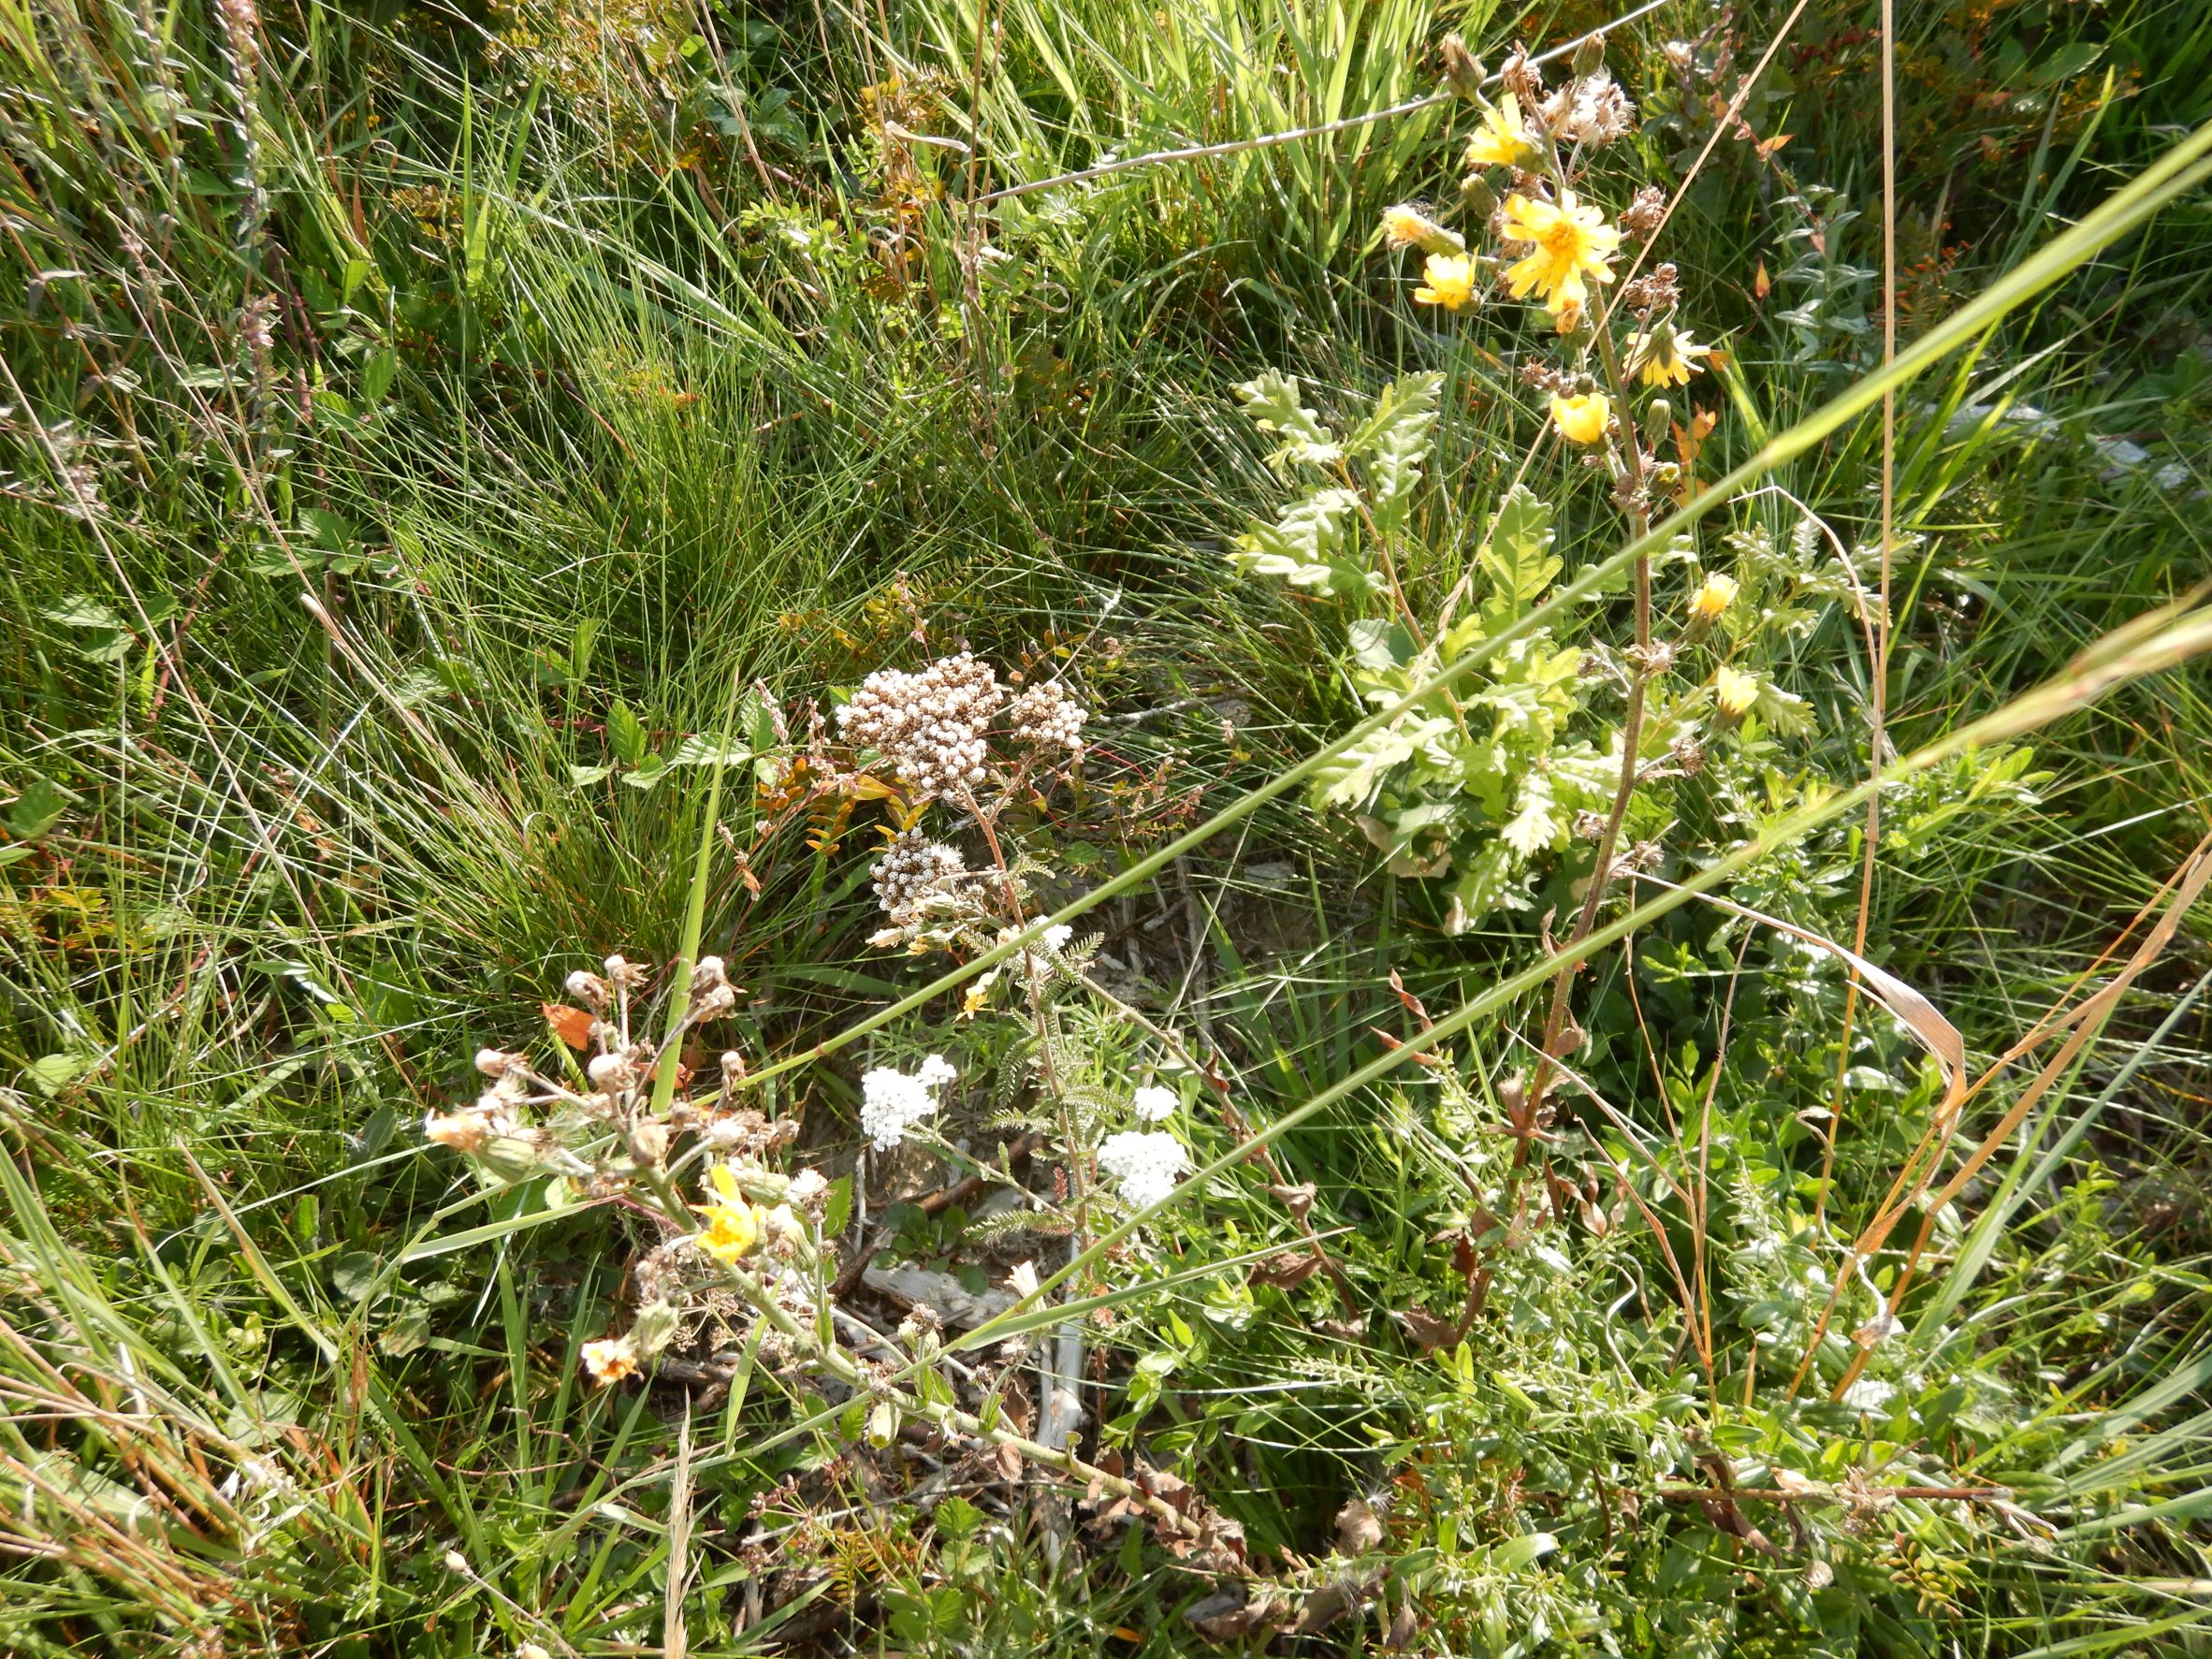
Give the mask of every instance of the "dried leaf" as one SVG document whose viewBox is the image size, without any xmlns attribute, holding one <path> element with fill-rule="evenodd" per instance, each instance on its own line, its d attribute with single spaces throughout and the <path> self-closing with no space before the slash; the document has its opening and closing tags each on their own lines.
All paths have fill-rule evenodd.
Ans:
<svg viewBox="0 0 2212 1659">
<path fill-rule="evenodd" d="M 596 1016 L 586 1011 L 570 1006 L 546 1003 L 541 1005 L 543 1016 L 553 1034 L 573 1050 L 583 1051 L 590 1047 Z"/>
<path fill-rule="evenodd" d="M 1248 1283 L 1257 1287 L 1270 1287 L 1288 1290 L 1302 1285 L 1320 1269 L 1320 1261 L 1315 1254 L 1285 1251 L 1254 1263 L 1248 1274 Z"/>
</svg>

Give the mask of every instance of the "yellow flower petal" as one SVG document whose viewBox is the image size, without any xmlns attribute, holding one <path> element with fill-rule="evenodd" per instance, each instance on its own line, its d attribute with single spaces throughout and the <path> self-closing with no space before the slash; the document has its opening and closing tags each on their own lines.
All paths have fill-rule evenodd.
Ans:
<svg viewBox="0 0 2212 1659">
<path fill-rule="evenodd" d="M 1441 306 L 1454 313 L 1466 309 L 1475 303 L 1475 269 L 1472 257 L 1465 255 L 1432 255 L 1424 262 L 1424 284 L 1416 289 L 1412 297 L 1417 303 Z"/>
<path fill-rule="evenodd" d="M 1594 444 L 1604 439 L 1612 414 L 1609 399 L 1602 393 L 1590 393 L 1572 397 L 1553 395 L 1550 400 L 1550 413 L 1553 425 L 1563 437 L 1571 443 L 1583 445 Z"/>
</svg>

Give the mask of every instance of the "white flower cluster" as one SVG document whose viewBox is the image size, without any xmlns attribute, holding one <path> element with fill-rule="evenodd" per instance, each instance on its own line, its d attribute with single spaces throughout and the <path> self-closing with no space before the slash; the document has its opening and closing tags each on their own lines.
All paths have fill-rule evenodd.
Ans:
<svg viewBox="0 0 2212 1659">
<path fill-rule="evenodd" d="M 1142 1122 L 1161 1123 L 1172 1116 L 1180 1104 L 1179 1098 L 1173 1090 L 1160 1085 L 1145 1085 L 1134 1091 L 1131 1104 L 1134 1114 Z"/>
<path fill-rule="evenodd" d="M 1017 694 L 1008 713 L 1013 738 L 1044 751 L 1061 750 L 1071 756 L 1082 753 L 1084 743 L 1082 733 L 1088 712 L 1068 696 L 1057 681 L 1037 685 Z"/>
<path fill-rule="evenodd" d="M 914 1125 L 937 1112 L 936 1089 L 958 1074 L 941 1055 L 931 1055 L 924 1059 L 913 1076 L 890 1068 L 870 1069 L 862 1078 L 861 1127 L 877 1151 L 889 1150 L 901 1142 Z"/>
<path fill-rule="evenodd" d="M 886 914 L 899 926 L 910 926 L 921 921 L 924 905 L 931 896 L 953 894 L 967 872 L 964 856 L 956 848 L 929 839 L 918 827 L 902 832 L 871 870 L 874 892 Z"/>
<path fill-rule="evenodd" d="M 939 660 L 919 673 L 885 669 L 870 674 L 837 715 L 841 735 L 851 744 L 879 750 L 903 780 L 926 798 L 982 783 L 987 754 L 984 731 L 1007 696 L 992 667 L 966 652 Z"/>
<path fill-rule="evenodd" d="M 1107 1137 L 1098 1150 L 1098 1164 L 1102 1172 L 1119 1182 L 1119 1197 L 1133 1208 L 1145 1209 L 1163 1201 L 1171 1194 L 1189 1166 L 1186 1151 L 1172 1134 L 1155 1131 L 1121 1131 Z"/>
</svg>

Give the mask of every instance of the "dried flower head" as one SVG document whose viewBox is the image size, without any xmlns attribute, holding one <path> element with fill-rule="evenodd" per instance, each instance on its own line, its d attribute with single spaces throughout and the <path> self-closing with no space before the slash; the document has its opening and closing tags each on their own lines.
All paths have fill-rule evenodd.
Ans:
<svg viewBox="0 0 2212 1659">
<path fill-rule="evenodd" d="M 1635 107 L 1607 71 L 1601 69 L 1562 89 L 1545 104 L 1542 113 L 1548 126 L 1571 142 L 1594 150 L 1609 144 L 1632 130 L 1635 124 Z"/>
<path fill-rule="evenodd" d="M 432 1113 L 426 1116 L 422 1131 L 426 1139 L 432 1142 L 464 1154 L 473 1153 L 482 1147 L 489 1133 L 489 1126 L 485 1116 L 474 1113 L 444 1114 Z"/>
<path fill-rule="evenodd" d="M 1616 223 L 1623 234 L 1639 240 L 1647 240 L 1657 232 L 1666 218 L 1667 197 L 1660 186 L 1648 184 L 1638 189 L 1630 205 L 1619 214 Z"/>
<path fill-rule="evenodd" d="M 1639 316 L 1665 312 L 1673 308 L 1680 300 L 1679 271 L 1673 263 L 1663 263 L 1625 284 L 1620 298 L 1620 303 Z"/>
<path fill-rule="evenodd" d="M 888 669 L 870 674 L 850 701 L 837 712 L 841 735 L 856 747 L 876 749 L 903 780 L 924 797 L 957 793 L 983 782 L 987 754 L 985 731 L 1006 696 L 993 668 L 966 652 L 938 661 L 918 674 Z"/>
<path fill-rule="evenodd" d="M 1088 718 L 1088 711 L 1068 695 L 1060 682 L 1051 681 L 1030 687 L 1014 697 L 1009 709 L 1010 735 L 1013 740 L 1045 753 L 1080 754 L 1084 749 L 1083 729 Z"/>
<path fill-rule="evenodd" d="M 956 848 L 931 839 L 917 827 L 902 832 L 871 869 L 874 892 L 885 914 L 900 928 L 920 923 L 931 900 L 954 896 L 968 877 L 964 856 Z"/>
</svg>

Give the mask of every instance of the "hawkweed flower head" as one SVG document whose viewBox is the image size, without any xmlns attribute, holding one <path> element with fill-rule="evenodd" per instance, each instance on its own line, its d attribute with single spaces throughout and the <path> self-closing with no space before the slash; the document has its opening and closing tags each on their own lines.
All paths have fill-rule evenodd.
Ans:
<svg viewBox="0 0 2212 1659">
<path fill-rule="evenodd" d="M 1438 255 L 1464 254 L 1465 240 L 1457 233 L 1446 228 L 1415 205 L 1406 203 L 1390 207 L 1382 214 L 1381 226 L 1387 246 L 1393 250 L 1417 247 L 1428 254 Z"/>
<path fill-rule="evenodd" d="M 862 1078 L 861 1127 L 877 1151 L 887 1151 L 902 1142 L 913 1128 L 938 1111 L 937 1089 L 956 1077 L 956 1070 L 939 1055 L 926 1057 L 911 1076 L 891 1068 L 870 1069 Z"/>
<path fill-rule="evenodd" d="M 1571 142 L 1592 150 L 1604 147 L 1634 129 L 1636 108 L 1608 72 L 1600 69 L 1562 88 L 1546 102 L 1542 112 L 1547 125 Z"/>
<path fill-rule="evenodd" d="M 1630 337 L 1627 360 L 1628 370 L 1638 374 L 1645 385 L 1652 386 L 1684 386 L 1695 373 L 1703 372 L 1703 363 L 1714 348 L 1695 341 L 1687 329 L 1679 329 L 1669 323 L 1659 323 L 1649 329 L 1637 331 Z"/>
<path fill-rule="evenodd" d="M 1415 289 L 1412 297 L 1416 303 L 1439 306 L 1455 313 L 1475 305 L 1475 267 L 1470 255 L 1430 255 L 1423 263 L 1424 284 Z"/>
<path fill-rule="evenodd" d="M 1741 720 L 1756 703 L 1762 688 L 1755 676 L 1724 663 L 1717 671 L 1713 686 L 1716 709 L 1723 720 L 1731 723 Z"/>
<path fill-rule="evenodd" d="M 1707 576 L 1692 596 L 1689 608 L 1693 622 L 1709 626 L 1719 619 L 1736 601 L 1739 592 L 1739 585 L 1735 578 L 1717 573 Z"/>
<path fill-rule="evenodd" d="M 1594 445 L 1605 438 L 1611 417 L 1611 400 L 1603 393 L 1593 392 L 1565 397 L 1554 392 L 1550 400 L 1550 415 L 1553 426 L 1566 441 L 1580 445 Z"/>
<path fill-rule="evenodd" d="M 635 1374 L 639 1367 L 639 1354 L 632 1337 L 626 1335 L 617 1338 L 604 1338 L 586 1343 L 582 1350 L 582 1363 L 587 1374 L 596 1385 L 606 1386 Z"/>
<path fill-rule="evenodd" d="M 1505 205 L 1503 234 L 1507 241 L 1528 244 L 1532 249 L 1504 272 L 1510 294 L 1517 299 L 1537 295 L 1555 314 L 1564 304 L 1586 302 L 1591 279 L 1604 284 L 1615 279 L 1609 263 L 1620 242 L 1619 231 L 1607 224 L 1600 210 L 1582 203 L 1572 190 L 1562 189 L 1556 205 L 1516 192 Z"/>
<path fill-rule="evenodd" d="M 1133 1113 L 1142 1122 L 1161 1123 L 1172 1116 L 1180 1105 L 1179 1098 L 1173 1090 L 1158 1085 L 1144 1085 L 1134 1092 L 1131 1103 Z"/>
<path fill-rule="evenodd" d="M 1536 153 L 1527 136 L 1518 97 L 1507 92 L 1497 105 L 1483 105 L 1480 125 L 1469 140 L 1463 164 L 1470 168 L 1492 167 L 1516 167 Z"/>
<path fill-rule="evenodd" d="M 714 1165 L 709 1177 L 715 1199 L 703 1205 L 700 1213 L 706 1224 L 694 1242 L 701 1251 L 732 1265 L 749 1254 L 761 1241 L 763 1230 L 761 1214 L 744 1196 L 734 1170 L 726 1163 Z"/>
<path fill-rule="evenodd" d="M 1166 1200 L 1189 1168 L 1188 1154 L 1174 1135 L 1158 1131 L 1123 1131 L 1108 1136 L 1098 1148 L 1099 1169 L 1117 1183 L 1118 1196 L 1133 1209 L 1147 1209 Z"/>
</svg>

